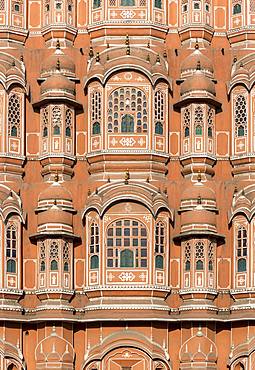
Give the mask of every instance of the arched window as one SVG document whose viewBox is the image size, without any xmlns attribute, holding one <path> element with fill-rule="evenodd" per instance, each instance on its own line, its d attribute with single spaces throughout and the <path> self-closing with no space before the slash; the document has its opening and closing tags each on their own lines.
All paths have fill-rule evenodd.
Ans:
<svg viewBox="0 0 255 370">
<path fill-rule="evenodd" d="M 162 0 L 154 0 L 154 4 L 155 8 L 163 9 L 162 8 Z"/>
<path fill-rule="evenodd" d="M 52 260 L 51 263 L 50 267 L 51 271 L 57 271 L 58 269 L 58 262 L 56 260 Z"/>
<path fill-rule="evenodd" d="M 132 87 L 124 87 L 115 90 L 111 93 L 108 99 L 108 132 L 112 132 L 117 133 L 123 132 L 138 133 L 147 132 L 148 128 L 148 105 L 146 95 L 143 91 L 137 88 Z"/>
<path fill-rule="evenodd" d="M 155 127 L 155 134 L 162 135 L 163 135 L 163 126 L 161 122 L 156 122 Z"/>
<path fill-rule="evenodd" d="M 190 271 L 191 265 L 190 260 L 186 260 L 185 265 L 185 271 Z"/>
<path fill-rule="evenodd" d="M 195 129 L 195 134 L 198 136 L 202 136 L 203 132 L 202 130 L 202 126 L 198 125 L 197 125 Z"/>
<path fill-rule="evenodd" d="M 12 259 L 9 259 L 7 262 L 7 272 L 12 273 L 16 273 L 16 261 Z"/>
<path fill-rule="evenodd" d="M 95 9 L 101 7 L 101 0 L 93 0 L 93 8 Z"/>
<path fill-rule="evenodd" d="M 69 272 L 69 263 L 68 262 L 64 262 L 64 272 Z"/>
<path fill-rule="evenodd" d="M 121 0 L 120 5 L 123 6 L 135 6 L 135 0 Z"/>
<path fill-rule="evenodd" d="M 130 114 L 124 114 L 126 115 L 122 116 L 121 123 L 121 132 L 124 133 L 134 133 L 134 116 Z"/>
<path fill-rule="evenodd" d="M 245 227 L 243 226 L 239 226 L 237 230 L 237 270 L 238 272 L 242 272 L 246 271 L 246 263 L 247 255 L 248 249 L 247 251 L 248 246 L 247 239 L 247 231 Z"/>
<path fill-rule="evenodd" d="M 194 0 L 193 5 L 194 10 L 200 10 L 201 5 L 200 2 L 196 1 L 195 2 Z"/>
<path fill-rule="evenodd" d="M 164 267 L 164 259 L 166 244 L 166 229 L 164 223 L 161 221 L 160 221 L 156 223 L 155 232 L 155 256 L 156 254 L 155 260 L 155 264 L 156 268 L 163 269 Z"/>
<path fill-rule="evenodd" d="M 17 236 L 17 229 L 16 225 L 12 224 L 6 227 L 6 268 L 7 272 L 14 273 L 18 272 L 16 270 L 17 250 L 17 241 L 18 243 Z"/>
<path fill-rule="evenodd" d="M 204 265 L 202 260 L 197 260 L 196 263 L 196 270 L 203 270 L 204 269 Z"/>
<path fill-rule="evenodd" d="M 9 136 L 16 137 L 20 137 L 21 121 L 21 99 L 19 95 L 15 93 L 10 93 L 9 97 L 8 108 L 8 126 Z"/>
<path fill-rule="evenodd" d="M 90 268 L 93 269 L 98 269 L 99 267 L 99 257 L 96 255 L 92 255 L 90 261 Z"/>
<path fill-rule="evenodd" d="M 41 261 L 40 267 L 40 271 L 43 272 L 45 272 L 46 268 L 45 261 Z"/>
<path fill-rule="evenodd" d="M 98 122 L 94 122 L 92 128 L 92 134 L 95 135 L 100 134 L 100 123 Z"/>
<path fill-rule="evenodd" d="M 99 228 L 98 224 L 94 221 L 93 221 L 90 226 L 90 241 L 89 245 L 90 263 L 90 268 L 93 269 L 98 269 L 99 267 Z"/>
<path fill-rule="evenodd" d="M 247 134 L 247 106 L 246 97 L 243 95 L 239 95 L 235 97 L 234 104 L 234 114 L 235 132 L 235 136 L 239 137 L 248 135 Z"/>
<path fill-rule="evenodd" d="M 43 129 L 43 137 L 47 137 L 48 135 L 48 129 L 49 128 L 45 127 Z"/>
<path fill-rule="evenodd" d="M 185 137 L 189 137 L 190 135 L 190 131 L 189 127 L 185 127 L 184 134 Z"/>
<path fill-rule="evenodd" d="M 246 266 L 246 259 L 242 258 L 238 259 L 238 272 L 246 272 L 247 267 Z"/>
<path fill-rule="evenodd" d="M 241 4 L 238 3 L 234 5 L 233 8 L 233 15 L 240 14 L 242 12 L 242 8 Z"/>
<path fill-rule="evenodd" d="M 125 249 L 120 252 L 120 267 L 134 267 L 134 252 L 132 250 L 128 249 Z"/>
<path fill-rule="evenodd" d="M 147 257 L 148 259 L 148 245 L 147 230 L 144 224 L 139 221 L 132 219 L 122 219 L 114 222 L 108 227 L 107 232 L 107 268 L 129 267 L 146 268 L 148 265 Z"/>
<path fill-rule="evenodd" d="M 164 260 L 163 256 L 159 255 L 157 255 L 155 259 L 155 265 L 157 269 L 163 269 L 164 267 Z"/>
</svg>

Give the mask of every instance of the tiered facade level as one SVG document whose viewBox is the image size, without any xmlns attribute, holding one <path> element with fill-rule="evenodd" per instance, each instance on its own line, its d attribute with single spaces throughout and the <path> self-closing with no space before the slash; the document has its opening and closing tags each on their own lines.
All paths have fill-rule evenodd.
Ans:
<svg viewBox="0 0 255 370">
<path fill-rule="evenodd" d="M 0 0 L 0 322 L 0 370 L 72 370 L 255 370 L 255 44 L 255 0 Z"/>
</svg>

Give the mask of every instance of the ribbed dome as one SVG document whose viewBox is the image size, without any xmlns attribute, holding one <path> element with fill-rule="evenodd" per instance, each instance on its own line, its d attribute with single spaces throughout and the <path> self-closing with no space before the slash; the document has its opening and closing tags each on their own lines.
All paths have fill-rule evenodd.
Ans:
<svg viewBox="0 0 255 370">
<path fill-rule="evenodd" d="M 181 66 L 181 73 L 191 70 L 196 70 L 198 65 L 200 65 L 201 70 L 207 71 L 211 73 L 213 73 L 213 66 L 211 60 L 205 56 L 197 49 L 195 51 L 184 60 Z"/>
<path fill-rule="evenodd" d="M 70 192 L 62 185 L 58 182 L 55 181 L 55 182 L 43 191 L 39 196 L 39 201 L 49 200 L 53 199 L 54 200 L 66 200 L 72 202 L 72 197 Z"/>
<path fill-rule="evenodd" d="M 181 95 L 196 91 L 203 91 L 207 93 L 209 93 L 213 95 L 216 95 L 215 86 L 213 82 L 207 77 L 204 74 L 201 70 L 197 70 L 193 76 L 188 78 L 183 83 L 181 86 Z"/>
<path fill-rule="evenodd" d="M 54 93 L 62 91 L 62 92 L 66 92 L 74 96 L 75 94 L 75 83 L 64 76 L 60 73 L 55 73 L 55 74 L 47 78 L 47 80 L 42 83 L 41 88 L 41 92 L 42 94 L 46 92 L 54 92 Z"/>
<path fill-rule="evenodd" d="M 55 52 L 44 61 L 41 68 L 41 75 L 45 74 L 52 73 L 56 72 L 59 67 L 60 67 L 62 73 L 72 76 L 74 76 L 75 72 L 75 65 L 70 57 L 65 54 L 58 48 L 57 48 Z"/>
<path fill-rule="evenodd" d="M 215 192 L 203 183 L 202 182 L 198 182 L 194 184 L 186 188 L 186 189 L 183 193 L 181 199 L 182 201 L 201 198 L 202 199 L 216 200 Z"/>
<path fill-rule="evenodd" d="M 38 226 L 46 224 L 62 224 L 70 226 L 72 226 L 72 214 L 68 213 L 68 212 L 63 210 L 59 207 L 55 205 L 54 204 L 51 208 L 45 211 L 38 214 Z"/>
</svg>

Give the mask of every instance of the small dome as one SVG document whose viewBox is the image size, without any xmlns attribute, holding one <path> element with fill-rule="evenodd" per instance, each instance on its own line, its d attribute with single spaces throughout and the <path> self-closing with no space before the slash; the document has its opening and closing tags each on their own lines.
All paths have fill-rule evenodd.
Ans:
<svg viewBox="0 0 255 370">
<path fill-rule="evenodd" d="M 60 224 L 67 225 L 71 227 L 72 227 L 73 223 L 72 220 L 72 216 L 73 215 L 68 212 L 63 210 L 59 207 L 55 205 L 54 204 L 51 208 L 45 211 L 38 214 L 38 226 L 46 224 Z M 50 228 L 53 232 L 54 227 Z M 56 228 L 59 229 L 58 225 Z"/>
<path fill-rule="evenodd" d="M 62 185 L 58 182 L 56 180 L 53 184 L 48 187 L 42 192 L 40 193 L 39 198 L 39 203 L 40 201 L 49 200 L 65 200 L 71 202 L 72 202 L 72 197 L 70 192 Z"/>
<path fill-rule="evenodd" d="M 194 52 L 185 59 L 184 60 L 181 66 L 181 73 L 192 70 L 196 70 L 198 65 L 200 65 L 201 70 L 211 72 L 209 73 L 213 73 L 213 66 L 210 59 L 205 56 L 201 53 L 199 49 L 196 49 Z"/>
<path fill-rule="evenodd" d="M 75 74 L 75 65 L 71 58 L 62 52 L 59 47 L 57 47 L 56 51 L 46 59 L 43 63 L 41 68 L 41 72 L 42 76 L 46 74 L 55 73 L 57 70 L 59 65 L 61 72 L 62 72 L 67 75 L 74 76 Z"/>
<path fill-rule="evenodd" d="M 232 78 L 234 78 L 236 76 L 241 76 L 249 78 L 250 73 L 249 72 L 246 68 L 244 68 L 242 64 L 240 66 L 236 68 L 232 74 Z"/>
<path fill-rule="evenodd" d="M 180 94 L 182 95 L 196 91 L 203 91 L 207 93 L 209 93 L 213 95 L 216 95 L 215 86 L 213 82 L 207 77 L 204 74 L 201 70 L 197 70 L 193 76 L 188 78 L 183 83 L 182 82 Z"/>
<path fill-rule="evenodd" d="M 197 182 L 186 188 L 182 195 L 181 199 L 182 201 L 194 199 L 198 199 L 198 198 L 211 200 L 216 201 L 216 196 L 214 191 L 203 183 L 201 182 Z"/>
<path fill-rule="evenodd" d="M 59 73 L 55 73 L 55 74 L 47 78 L 47 80 L 42 83 L 41 88 L 41 93 L 43 94 L 47 92 L 59 93 L 60 91 L 68 93 L 74 96 L 75 94 L 75 82 L 71 81 L 66 77 Z"/>
</svg>

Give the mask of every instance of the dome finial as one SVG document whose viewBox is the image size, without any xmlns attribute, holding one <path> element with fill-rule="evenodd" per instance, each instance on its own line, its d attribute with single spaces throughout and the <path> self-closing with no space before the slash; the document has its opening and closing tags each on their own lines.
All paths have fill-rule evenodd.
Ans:
<svg viewBox="0 0 255 370">
<path fill-rule="evenodd" d="M 125 43 L 128 47 L 129 43 L 129 36 L 127 33 Z"/>
<path fill-rule="evenodd" d="M 128 44 L 126 51 L 126 55 L 130 55 L 130 46 Z"/>
<path fill-rule="evenodd" d="M 92 45 L 91 47 L 90 45 L 89 56 L 91 58 L 93 58 L 94 54 Z"/>
<path fill-rule="evenodd" d="M 198 50 L 199 48 L 199 44 L 197 39 L 196 38 L 195 49 Z"/>
<path fill-rule="evenodd" d="M 199 70 L 201 70 L 201 64 L 200 60 L 198 60 L 196 69 Z"/>
<path fill-rule="evenodd" d="M 59 179 L 59 176 L 57 171 L 54 176 L 54 181 L 58 183 Z"/>
<path fill-rule="evenodd" d="M 160 64 L 160 58 L 159 54 L 157 54 L 156 63 L 159 64 Z"/>
<path fill-rule="evenodd" d="M 125 172 L 124 183 L 127 184 L 128 184 L 128 182 L 130 178 L 129 170 L 127 168 L 126 174 Z"/>
<path fill-rule="evenodd" d="M 98 51 L 96 54 L 96 63 L 100 63 L 100 55 Z"/>
<path fill-rule="evenodd" d="M 60 62 L 58 58 L 56 64 L 56 68 L 59 72 L 60 70 Z"/>
<path fill-rule="evenodd" d="M 202 177 L 200 172 L 198 172 L 197 178 L 197 182 L 201 183 L 200 182 L 202 181 Z"/>
<path fill-rule="evenodd" d="M 56 50 L 60 50 L 60 43 L 59 39 L 57 39 L 56 44 Z"/>
</svg>

